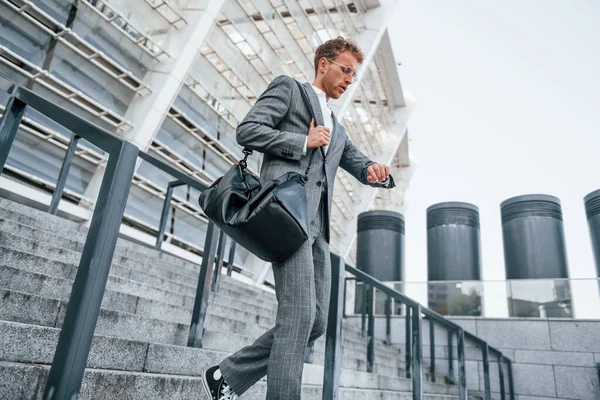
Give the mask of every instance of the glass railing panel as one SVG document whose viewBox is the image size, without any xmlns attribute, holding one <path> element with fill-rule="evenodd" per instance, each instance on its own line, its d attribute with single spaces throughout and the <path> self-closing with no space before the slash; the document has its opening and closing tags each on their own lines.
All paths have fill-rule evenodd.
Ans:
<svg viewBox="0 0 600 400">
<path fill-rule="evenodd" d="M 407 282 L 382 282 L 397 291 L 444 316 L 502 317 L 545 318 L 598 318 L 600 314 L 600 278 L 572 278 L 566 279 L 463 281 Z M 345 297 L 345 315 L 360 315 L 364 306 L 364 286 L 362 282 L 356 282 L 354 278 L 346 280 Z M 375 315 L 381 316 L 385 315 L 385 303 L 388 295 L 375 289 L 374 298 L 374 307 Z M 392 315 L 403 315 L 403 307 L 392 301 Z M 572 296 L 576 292 L 578 296 Z"/>
<path fill-rule="evenodd" d="M 573 318 L 571 288 L 569 279 L 546 279 L 524 280 L 506 280 L 509 311 L 509 317 L 563 318 Z"/>
<path fill-rule="evenodd" d="M 353 279 L 349 279 L 346 284 L 346 314 L 361 314 L 364 306 L 365 292 L 365 285 L 361 282 L 357 282 Z M 408 283 L 396 281 L 394 282 L 383 282 L 384 284 L 406 296 L 410 297 L 406 290 L 414 291 L 419 290 L 426 291 L 426 284 L 420 283 Z M 388 295 L 378 290 L 374 290 L 374 311 L 375 315 L 385 315 L 386 311 L 386 303 Z M 405 305 L 395 299 L 391 299 L 391 314 L 396 316 L 405 315 Z"/>
<path fill-rule="evenodd" d="M 570 279 L 570 288 L 573 295 L 573 311 L 574 317 L 582 319 L 600 319 L 600 278 L 586 278 L 581 279 Z"/>
<path fill-rule="evenodd" d="M 482 307 L 483 291 L 483 283 L 480 281 L 430 281 L 428 284 L 428 307 L 442 315 L 457 316 L 481 316 L 483 313 Z"/>
<path fill-rule="evenodd" d="M 383 283 L 404 295 L 417 301 L 442 315 L 455 316 L 481 316 L 483 312 L 483 282 L 479 281 L 419 282 L 406 282 L 396 281 Z M 352 302 L 346 302 L 347 314 L 360 314 L 364 303 L 365 294 L 363 283 L 349 280 L 346 285 L 346 296 L 351 296 Z M 375 315 L 385 315 L 387 294 L 375 289 L 374 298 L 374 305 Z M 391 315 L 404 315 L 404 306 L 392 299 L 391 310 Z"/>
</svg>

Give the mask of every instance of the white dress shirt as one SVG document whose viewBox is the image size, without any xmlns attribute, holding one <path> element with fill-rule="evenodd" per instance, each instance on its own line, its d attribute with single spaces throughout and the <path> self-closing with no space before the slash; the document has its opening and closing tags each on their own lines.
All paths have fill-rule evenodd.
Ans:
<svg viewBox="0 0 600 400">
<path fill-rule="evenodd" d="M 324 121 L 324 126 L 330 129 L 330 134 L 333 135 L 333 125 L 332 110 L 328 106 L 326 96 L 324 92 L 319 88 L 313 85 L 311 85 L 317 96 L 318 97 L 320 106 Z M 305 141 L 303 152 L 303 156 L 307 153 L 307 149 L 308 135 Z M 325 154 L 327 153 L 329 145 L 323 146 Z M 330 135 L 330 144 L 333 137 Z"/>
</svg>

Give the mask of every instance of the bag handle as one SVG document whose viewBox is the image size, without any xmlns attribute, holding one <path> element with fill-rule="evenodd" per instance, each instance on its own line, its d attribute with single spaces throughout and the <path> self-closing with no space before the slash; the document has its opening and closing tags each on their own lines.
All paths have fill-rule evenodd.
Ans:
<svg viewBox="0 0 600 400">
<path fill-rule="evenodd" d="M 300 92 L 304 102 L 308 109 L 310 113 L 311 119 L 315 119 L 316 121 L 311 104 L 305 91 L 301 84 L 298 81 L 294 80 Z M 243 148 L 243 152 L 245 155 L 244 159 L 239 162 L 239 164 L 243 169 L 247 168 L 247 158 L 254 153 L 253 151 L 247 148 Z M 307 180 L 309 172 L 314 156 L 316 152 L 316 149 L 311 152 L 311 156 L 304 176 L 305 180 Z"/>
</svg>

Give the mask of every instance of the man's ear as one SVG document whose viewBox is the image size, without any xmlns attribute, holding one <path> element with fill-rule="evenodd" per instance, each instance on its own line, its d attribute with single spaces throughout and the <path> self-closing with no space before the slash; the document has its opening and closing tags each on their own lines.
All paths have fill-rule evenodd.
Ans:
<svg viewBox="0 0 600 400">
<path fill-rule="evenodd" d="M 325 57 L 321 57 L 321 59 L 319 61 L 319 70 L 322 70 L 320 69 L 326 67 L 327 63 L 327 59 Z"/>
</svg>

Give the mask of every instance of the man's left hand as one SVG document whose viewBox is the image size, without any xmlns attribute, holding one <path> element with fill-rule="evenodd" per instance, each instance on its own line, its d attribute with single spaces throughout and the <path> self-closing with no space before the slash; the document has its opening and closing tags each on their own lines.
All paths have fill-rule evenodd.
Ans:
<svg viewBox="0 0 600 400">
<path fill-rule="evenodd" d="M 367 179 L 369 183 L 385 182 L 389 176 L 389 166 L 377 164 L 373 164 L 368 167 L 367 172 Z"/>
</svg>

